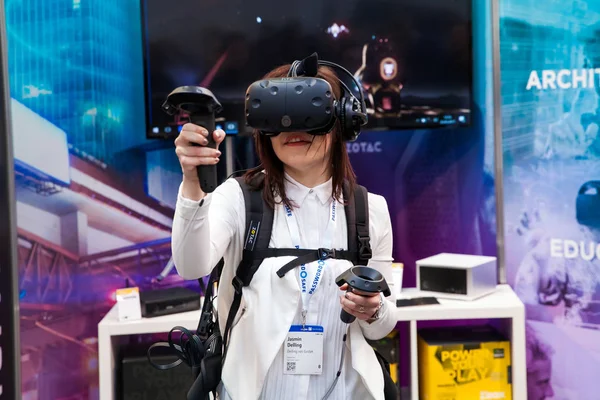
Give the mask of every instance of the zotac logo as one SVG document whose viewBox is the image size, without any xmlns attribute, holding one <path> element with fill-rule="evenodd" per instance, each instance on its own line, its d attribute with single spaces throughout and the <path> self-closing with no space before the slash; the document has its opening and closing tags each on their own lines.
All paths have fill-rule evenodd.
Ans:
<svg viewBox="0 0 600 400">
<path fill-rule="evenodd" d="M 256 223 L 255 221 L 251 221 L 250 224 L 250 228 L 244 248 L 244 249 L 248 249 L 253 250 L 257 234 L 260 226 L 260 222 Z"/>
<path fill-rule="evenodd" d="M 255 228 L 252 228 L 250 234 L 249 239 L 249 243 L 251 244 L 253 243 L 255 238 L 256 230 Z"/>
<path fill-rule="evenodd" d="M 382 153 L 382 141 L 376 141 L 374 142 L 360 142 L 346 143 L 347 152 L 351 154 L 360 153 Z"/>
</svg>

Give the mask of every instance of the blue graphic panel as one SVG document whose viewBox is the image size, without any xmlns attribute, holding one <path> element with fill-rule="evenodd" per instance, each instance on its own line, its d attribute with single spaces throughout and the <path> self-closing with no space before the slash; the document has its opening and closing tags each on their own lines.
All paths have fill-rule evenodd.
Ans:
<svg viewBox="0 0 600 400">
<path fill-rule="evenodd" d="M 600 1 L 558 0 L 539 2 L 528 0 L 501 0 L 500 16 L 504 185 L 505 249 L 508 280 L 525 304 L 528 321 L 528 349 L 538 349 L 528 353 L 528 398 L 579 399 L 595 398 L 599 355 L 597 346 L 600 323 L 600 157 L 599 117 L 600 71 Z"/>
<path fill-rule="evenodd" d="M 104 162 L 110 162 L 116 153 L 144 141 L 144 101 L 141 26 L 139 0 L 6 0 L 11 96 L 67 133 L 69 143 L 78 149 Z"/>
<path fill-rule="evenodd" d="M 156 211 L 157 206 L 135 193 L 142 193 L 146 171 L 143 154 L 131 150 L 145 143 L 145 104 L 140 1 L 134 0 L 5 0 L 10 85 L 16 168 L 18 242 L 21 331 L 22 388 L 23 398 L 29 400 L 98 399 L 98 378 L 97 325 L 114 303 L 115 290 L 130 284 L 146 288 L 156 284 L 153 279 L 167 263 L 170 252 L 167 232 L 150 224 L 160 221 L 166 226 L 170 219 Z M 141 252 L 152 246 L 153 261 L 144 262 Z M 118 227 L 105 222 L 108 217 L 124 222 Z M 97 256 L 107 250 L 113 251 L 117 256 Z M 131 185 L 121 185 L 122 180 L 132 181 Z"/>
</svg>

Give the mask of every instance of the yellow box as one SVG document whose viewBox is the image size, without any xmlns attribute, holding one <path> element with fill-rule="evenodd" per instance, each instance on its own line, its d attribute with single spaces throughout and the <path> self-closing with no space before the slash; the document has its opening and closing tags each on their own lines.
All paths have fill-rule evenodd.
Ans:
<svg viewBox="0 0 600 400">
<path fill-rule="evenodd" d="M 510 342 L 492 328 L 488 326 L 482 326 L 465 328 L 447 328 L 425 329 L 419 331 L 418 351 L 419 355 L 419 391 L 421 400 L 512 400 Z"/>
</svg>

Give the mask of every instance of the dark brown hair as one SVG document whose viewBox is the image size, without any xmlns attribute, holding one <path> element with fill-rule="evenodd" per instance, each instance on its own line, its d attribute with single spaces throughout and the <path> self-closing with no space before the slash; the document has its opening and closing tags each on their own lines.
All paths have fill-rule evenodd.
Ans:
<svg viewBox="0 0 600 400">
<path fill-rule="evenodd" d="M 285 193 L 285 184 L 284 165 L 274 152 L 270 137 L 261 134 L 255 129 L 254 134 L 255 147 L 259 157 L 260 165 L 244 174 L 246 183 L 256 190 L 262 189 L 264 201 L 273 209 L 277 195 L 281 198 L 281 202 L 292 209 L 294 205 Z M 347 151 L 346 145 L 342 138 L 342 133 L 338 120 L 331 131 L 332 139 L 329 157 L 332 167 L 332 197 L 339 201 L 341 200 L 344 181 L 348 183 L 351 194 L 356 182 L 356 176 L 352 168 Z M 340 99 L 342 91 L 337 76 L 333 70 L 327 67 L 319 66 L 317 77 L 326 80 L 331 86 L 336 99 Z M 264 76 L 264 79 L 287 77 L 291 65 L 283 65 L 273 70 Z M 256 182 L 255 177 L 264 170 L 265 174 L 262 188 Z"/>
</svg>

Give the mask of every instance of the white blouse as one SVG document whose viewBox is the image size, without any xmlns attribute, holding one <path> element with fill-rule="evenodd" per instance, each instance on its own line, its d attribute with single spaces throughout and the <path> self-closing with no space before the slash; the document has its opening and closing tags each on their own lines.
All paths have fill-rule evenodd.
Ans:
<svg viewBox="0 0 600 400">
<path fill-rule="evenodd" d="M 319 375 L 284 375 L 283 344 L 291 325 L 301 325 L 303 304 L 300 287 L 299 267 L 279 279 L 275 272 L 294 257 L 279 257 L 264 260 L 249 286 L 243 289 L 242 303 L 231 333 L 227 358 L 223 368 L 220 398 L 225 399 L 262 399 L 266 400 L 305 399 L 320 400 L 331 386 L 339 369 L 344 335 L 349 327 L 340 320 L 340 297 L 344 294 L 335 283 L 335 278 L 353 265 L 348 260 L 327 260 L 323 268 L 320 281 L 307 306 L 306 324 L 324 326 L 323 372 Z M 196 279 L 208 274 L 222 256 L 225 260 L 217 302 L 220 326 L 223 331 L 234 291 L 230 283 L 241 258 L 245 232 L 245 208 L 243 195 L 237 180 L 229 179 L 201 202 L 194 202 L 179 195 L 173 227 L 172 239 L 173 257 L 179 274 L 188 279 Z M 357 320 L 351 324 L 346 344 L 347 349 L 341 375 L 329 399 L 334 400 L 360 399 L 383 399 L 383 376 L 373 351 L 364 339 L 379 339 L 385 337 L 396 326 L 394 295 L 386 298 L 378 320 L 370 324 Z M 286 175 L 286 194 L 297 207 L 293 210 L 297 223 L 300 248 L 315 249 L 332 240 L 335 249 L 347 249 L 347 228 L 343 205 L 336 208 L 337 214 L 333 238 L 327 238 L 331 209 L 331 180 L 312 189 L 305 187 Z M 392 255 L 392 236 L 391 223 L 386 201 L 383 197 L 369 194 L 369 212 L 371 245 L 374 255 L 368 265 L 383 273 L 394 294 L 391 271 Z M 283 205 L 276 205 L 270 247 L 286 248 L 295 247 L 288 223 L 289 218 Z M 306 267 L 316 268 L 316 262 Z M 309 275 L 310 283 L 315 275 Z"/>
</svg>

